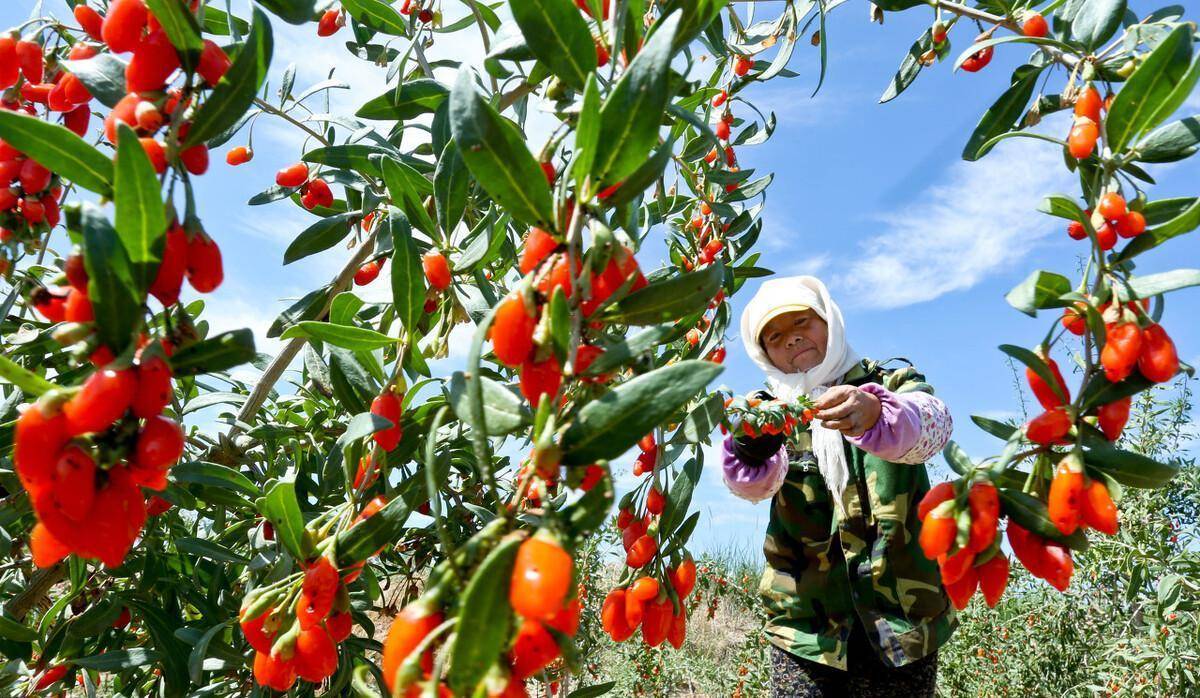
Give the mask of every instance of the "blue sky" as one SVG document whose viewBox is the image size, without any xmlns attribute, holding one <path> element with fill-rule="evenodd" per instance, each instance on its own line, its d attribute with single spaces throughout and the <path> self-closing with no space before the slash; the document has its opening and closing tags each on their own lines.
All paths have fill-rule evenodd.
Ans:
<svg viewBox="0 0 1200 698">
<path fill-rule="evenodd" d="M 932 19 L 932 10 L 887 15 L 885 26 L 869 23 L 865 6 L 849 3 L 833 12 L 826 27 L 830 63 L 822 91 L 810 98 L 817 81 L 818 52 L 803 39 L 788 66 L 801 76 L 753 86 L 746 94 L 760 109 L 775 111 L 780 125 L 766 145 L 739 149 L 742 166 L 776 174 L 768 193 L 760 263 L 781 274 L 814 273 L 826 280 L 845 312 L 849 340 L 861 355 L 877 358 L 905 356 L 921 369 L 953 411 L 956 439 L 976 458 L 996 453 L 998 443 L 969 422 L 971 413 L 1001 418 L 1020 414 L 1012 376 L 996 346 L 1004 342 L 1030 346 L 1041 340 L 1050 318 L 1031 319 L 1008 307 L 1002 296 L 1036 267 L 1074 275 L 1083 244 L 1067 238 L 1060 222 L 1034 210 L 1044 194 L 1077 194 L 1078 188 L 1053 144 L 1021 139 L 1005 141 L 979 163 L 964 163 L 958 154 L 981 114 L 1007 86 L 1010 72 L 1028 55 L 1024 48 L 1000 46 L 991 65 L 979 74 L 951 73 L 949 61 L 925 70 L 906 94 L 883 106 L 876 102 L 912 41 Z M 235 170 L 224 165 L 224 150 L 214 153 L 211 172 L 198 180 L 199 205 L 207 230 L 222 244 L 227 282 L 207 299 L 215 329 L 253 328 L 262 351 L 273 352 L 280 345 L 264 338 L 265 329 L 287 302 L 331 278 L 350 252 L 336 249 L 283 268 L 284 246 L 313 219 L 287 203 L 247 208 L 245 200 L 272 183 L 275 170 L 298 159 L 302 141 L 293 128 L 264 119 L 255 130 L 255 160 Z M 331 39 L 317 39 L 314 25 L 297 28 L 276 21 L 275 85 L 288 63 L 295 63 L 297 92 L 328 77 L 330 70 L 353 89 L 335 91 L 332 111 L 346 113 L 383 91 L 385 71 L 349 56 L 342 45 L 348 30 Z M 716 467 L 709 467 L 693 504 L 705 510 L 693 549 L 759 546 L 768 516 L 768 504 L 750 505 L 727 494 Z M 1200 327 L 1195 322 L 1200 294 L 1191 289 L 1172 295 L 1164 320 L 1186 361 L 1200 364 Z M 1200 258 L 1200 239 L 1193 233 L 1141 258 L 1141 274 L 1195 265 Z M 1195 158 L 1180 164 L 1148 167 L 1159 181 L 1150 198 L 1195 195 L 1200 169 Z M 762 379 L 731 333 L 723 383 L 741 392 L 757 387 Z M 430 50 L 430 59 L 455 56 L 479 66 L 480 48 L 458 38 Z M 0 3 L 0 27 L 21 24 L 32 1 Z M 1038 129 L 1061 137 L 1069 128 L 1064 114 L 1047 118 Z M 951 33 L 955 56 L 974 35 L 965 24 Z M 387 299 L 386 282 L 382 279 L 364 292 L 369 299 Z M 757 285 L 751 282 L 733 301 L 735 318 Z M 1194 95 L 1177 117 L 1200 113 L 1200 96 Z M 47 10 L 68 18 L 64 3 L 46 1 Z M 655 268 L 664 261 L 643 252 L 642 267 Z M 552 123 L 542 114 L 533 119 L 535 133 Z M 940 461 L 933 468 L 934 478 L 946 477 Z M 1050 84 L 1061 87 L 1066 77 L 1057 73 Z M 615 468 L 628 474 L 626 458 Z M 448 2 L 447 15 L 462 11 Z"/>
</svg>

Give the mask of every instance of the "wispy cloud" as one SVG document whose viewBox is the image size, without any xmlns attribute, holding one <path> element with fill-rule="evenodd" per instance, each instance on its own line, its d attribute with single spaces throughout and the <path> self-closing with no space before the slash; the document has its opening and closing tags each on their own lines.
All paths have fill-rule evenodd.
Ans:
<svg viewBox="0 0 1200 698">
<path fill-rule="evenodd" d="M 1044 237 L 1060 227 L 1052 218 L 1036 213 L 1037 205 L 1046 194 L 1069 188 L 1072 178 L 1056 149 L 1041 142 L 1017 138 L 1003 143 L 981 161 L 954 163 L 943 176 L 909 204 L 875 216 L 884 229 L 860 243 L 864 254 L 839 272 L 836 285 L 847 290 L 852 303 L 861 307 L 892 308 L 932 300 L 951 292 L 968 289 L 989 276 L 1010 268 L 1027 255 Z"/>
</svg>

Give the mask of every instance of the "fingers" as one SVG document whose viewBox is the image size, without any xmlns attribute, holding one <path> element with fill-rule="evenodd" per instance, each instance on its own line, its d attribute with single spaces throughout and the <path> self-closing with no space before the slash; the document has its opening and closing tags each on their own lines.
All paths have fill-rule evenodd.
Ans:
<svg viewBox="0 0 1200 698">
<path fill-rule="evenodd" d="M 829 408 L 818 411 L 814 416 L 826 423 L 830 421 L 846 419 L 856 413 L 860 407 L 860 402 L 852 397 L 848 397 L 845 401 L 839 403 Z"/>
<path fill-rule="evenodd" d="M 814 407 L 819 411 L 826 410 L 847 400 L 854 393 L 859 391 L 852 386 L 836 386 L 823 393 L 814 403 Z"/>
</svg>

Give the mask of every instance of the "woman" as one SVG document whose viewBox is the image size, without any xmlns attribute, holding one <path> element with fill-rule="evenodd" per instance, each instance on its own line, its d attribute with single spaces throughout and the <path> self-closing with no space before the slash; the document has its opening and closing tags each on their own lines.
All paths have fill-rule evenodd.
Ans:
<svg viewBox="0 0 1200 698">
<path fill-rule="evenodd" d="M 841 312 L 820 280 L 805 276 L 766 281 L 743 312 L 740 331 L 748 355 L 766 374 L 771 396 L 790 401 L 806 394 L 815 400 L 814 422 L 789 445 L 781 435 L 727 437 L 724 444 L 724 479 L 734 494 L 751 501 L 773 498 L 764 551 L 768 564 L 760 589 L 768 616 L 767 633 L 772 645 L 773 696 L 934 696 L 937 650 L 957 625 L 935 563 L 925 558 L 918 545 L 917 504 L 930 486 L 923 463 L 943 448 L 953 428 L 949 412 L 911 365 L 892 368 L 858 357 L 847 342 Z"/>
</svg>

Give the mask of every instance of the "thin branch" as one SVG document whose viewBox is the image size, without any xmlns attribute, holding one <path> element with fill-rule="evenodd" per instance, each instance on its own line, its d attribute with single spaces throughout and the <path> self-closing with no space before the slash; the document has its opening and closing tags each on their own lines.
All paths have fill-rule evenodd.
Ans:
<svg viewBox="0 0 1200 698">
<path fill-rule="evenodd" d="M 255 98 L 254 104 L 266 112 L 280 117 L 291 123 L 301 129 L 326 146 L 330 145 L 329 141 L 321 134 L 305 124 L 299 121 L 287 113 L 259 98 Z"/>
</svg>

